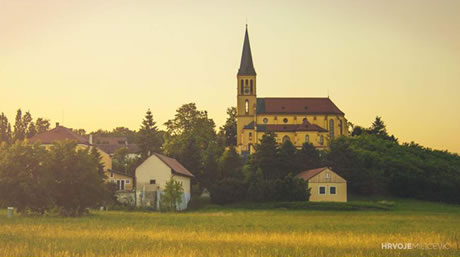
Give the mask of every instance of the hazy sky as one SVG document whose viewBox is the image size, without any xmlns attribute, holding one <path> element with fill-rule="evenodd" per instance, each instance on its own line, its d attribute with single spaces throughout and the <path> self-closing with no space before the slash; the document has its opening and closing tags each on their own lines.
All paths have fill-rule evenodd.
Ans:
<svg viewBox="0 0 460 257">
<path fill-rule="evenodd" d="M 287 96 L 300 97 L 329 96 L 354 124 L 369 126 L 377 114 L 382 116 L 389 130 L 403 142 L 415 141 L 423 145 L 460 153 L 460 0 L 375 0 L 225 1 L 83 0 L 0 0 L 0 109 L 13 121 L 16 109 L 30 110 L 33 116 L 49 118 L 53 125 L 57 120 L 68 127 L 83 128 L 89 131 L 125 126 L 137 130 L 147 108 L 151 108 L 158 125 L 173 117 L 176 109 L 184 103 L 195 102 L 199 109 L 206 109 L 219 127 L 225 120 L 227 107 L 236 105 L 236 75 L 241 55 L 246 19 L 249 24 L 249 32 L 255 68 L 258 74 L 258 96 L 265 97 Z"/>
</svg>

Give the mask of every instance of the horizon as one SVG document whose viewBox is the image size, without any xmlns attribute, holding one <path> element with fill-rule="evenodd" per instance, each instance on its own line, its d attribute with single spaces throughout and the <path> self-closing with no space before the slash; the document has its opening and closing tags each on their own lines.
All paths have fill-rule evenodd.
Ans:
<svg viewBox="0 0 460 257">
<path fill-rule="evenodd" d="M 5 39 L 0 41 L 0 109 L 13 125 L 17 108 L 31 112 L 34 119 L 41 117 L 50 119 L 50 129 L 57 122 L 66 127 L 89 131 L 108 130 L 121 126 L 138 130 L 146 111 L 150 108 L 159 129 L 165 130 L 163 123 L 174 118 L 175 111 L 183 104 L 194 102 L 199 110 L 206 110 L 218 129 L 225 122 L 227 107 L 236 106 L 237 73 L 242 50 L 245 26 L 247 16 L 250 42 L 257 76 L 258 97 L 330 97 L 350 123 L 368 128 L 377 116 L 381 116 L 390 134 L 394 134 L 401 143 L 412 141 L 429 148 L 460 154 L 460 117 L 456 112 L 460 107 L 460 76 L 460 35 L 455 31 L 460 25 L 460 20 L 455 11 L 460 9 L 460 2 L 446 0 L 434 3 L 429 0 L 400 2 L 337 1 L 333 4 L 319 1 L 279 3 L 271 0 L 260 5 L 258 1 L 236 1 L 231 4 L 209 1 L 194 3 L 182 2 L 181 8 L 177 8 L 177 2 L 157 3 L 142 0 L 135 3 L 94 1 L 63 2 L 52 0 L 18 2 L 7 0 L 0 4 L 0 32 Z"/>
</svg>

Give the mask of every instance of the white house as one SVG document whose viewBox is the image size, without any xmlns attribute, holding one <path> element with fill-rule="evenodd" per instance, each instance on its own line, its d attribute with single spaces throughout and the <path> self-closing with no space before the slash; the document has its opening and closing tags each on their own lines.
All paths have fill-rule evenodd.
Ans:
<svg viewBox="0 0 460 257">
<path fill-rule="evenodd" d="M 178 181 L 182 182 L 184 193 L 182 197 L 182 202 L 178 208 L 179 210 L 183 210 L 187 208 L 187 205 L 191 198 L 191 178 L 195 176 L 175 159 L 156 153 L 154 153 L 136 168 L 135 174 L 136 182 L 136 205 L 139 206 L 154 207 L 158 209 L 162 191 L 165 187 L 166 182 L 171 178 L 173 178 Z"/>
</svg>

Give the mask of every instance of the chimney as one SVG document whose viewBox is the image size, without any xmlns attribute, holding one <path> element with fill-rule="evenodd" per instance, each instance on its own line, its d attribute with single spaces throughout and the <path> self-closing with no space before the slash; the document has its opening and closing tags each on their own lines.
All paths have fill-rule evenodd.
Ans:
<svg viewBox="0 0 460 257">
<path fill-rule="evenodd" d="M 93 143 L 93 136 L 91 133 L 89 136 L 89 144 L 92 145 Z"/>
<path fill-rule="evenodd" d="M 59 122 L 56 122 L 56 127 L 59 127 L 60 126 Z"/>
</svg>

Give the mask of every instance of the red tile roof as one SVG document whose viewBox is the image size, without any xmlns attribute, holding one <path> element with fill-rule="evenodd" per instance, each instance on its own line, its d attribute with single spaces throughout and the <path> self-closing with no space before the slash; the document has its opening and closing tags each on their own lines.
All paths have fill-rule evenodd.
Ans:
<svg viewBox="0 0 460 257">
<path fill-rule="evenodd" d="M 179 175 L 187 176 L 190 177 L 194 177 L 194 175 L 189 171 L 181 164 L 175 159 L 173 158 L 162 155 L 163 154 L 154 153 L 155 157 L 156 156 L 168 166 L 172 169 L 173 172 Z"/>
<path fill-rule="evenodd" d="M 71 140 L 75 141 L 80 144 L 89 144 L 89 143 L 88 139 L 75 133 L 70 129 L 62 126 L 58 126 L 55 128 L 50 130 L 36 135 L 29 139 L 30 142 L 40 142 L 43 144 L 52 144 L 58 141 L 66 140 Z"/>
<path fill-rule="evenodd" d="M 257 113 L 260 114 L 289 113 L 292 114 L 336 114 L 343 115 L 344 113 L 332 102 L 330 98 L 257 98 Z"/>
<path fill-rule="evenodd" d="M 297 178 L 301 178 L 307 181 L 311 178 L 315 176 L 324 170 L 328 168 L 327 167 L 324 167 L 320 168 L 314 169 L 303 171 L 296 175 Z"/>
</svg>

